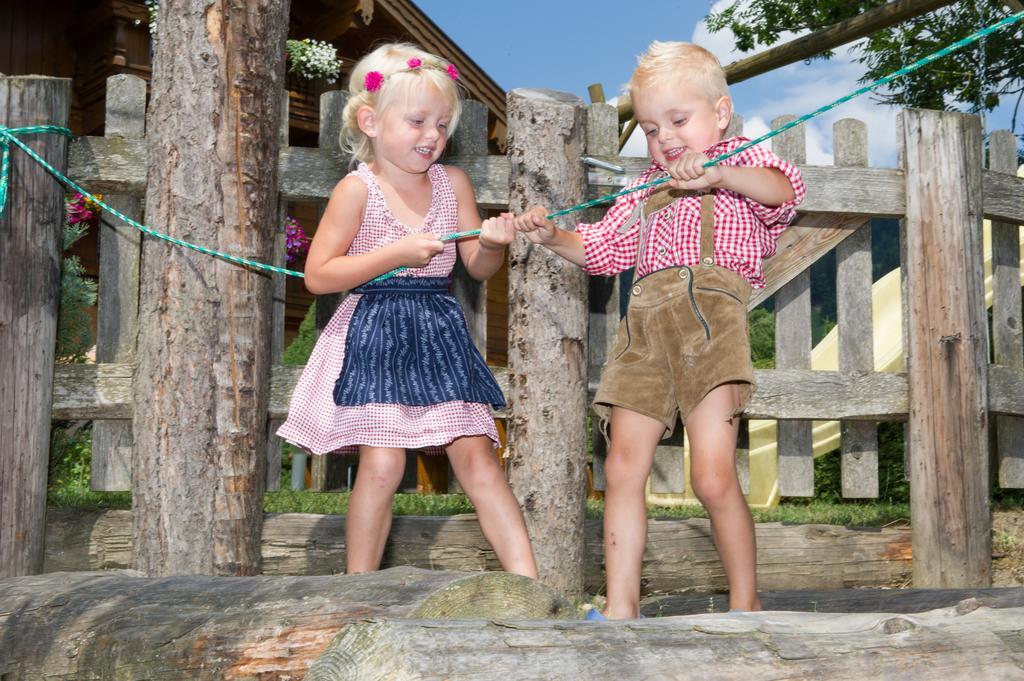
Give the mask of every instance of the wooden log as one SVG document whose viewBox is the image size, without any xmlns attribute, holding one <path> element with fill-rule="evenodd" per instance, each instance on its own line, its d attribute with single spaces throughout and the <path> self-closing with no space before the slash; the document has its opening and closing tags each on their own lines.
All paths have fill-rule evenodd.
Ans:
<svg viewBox="0 0 1024 681">
<path fill-rule="evenodd" d="M 778 290 L 775 300 L 775 366 L 780 369 L 810 369 L 811 335 L 810 271 L 808 266 Z M 813 496 L 814 484 L 812 424 L 809 420 L 778 423 L 777 430 L 778 481 L 780 494 L 786 496 Z M 773 141 L 773 149 L 777 155 L 797 164 L 805 162 L 805 129 L 798 128 L 776 136 Z M 772 120 L 772 129 L 777 128 L 794 119 L 794 116 L 783 116 Z"/>
<path fill-rule="evenodd" d="M 910 396 L 911 505 L 913 521 L 915 587 L 983 587 L 991 585 L 991 521 L 989 503 L 989 480 L 987 390 L 988 353 L 981 232 L 981 129 L 978 117 L 951 113 L 909 109 L 901 113 L 907 186 L 907 229 L 908 369 Z"/>
<path fill-rule="evenodd" d="M 995 221 L 992 224 L 992 339 L 994 364 L 1024 369 L 1024 329 L 1022 325 L 1022 301 L 1020 279 L 1020 225 Z M 1006 488 L 1024 488 L 1024 420 L 1019 417 L 997 416 L 995 424 L 998 480 L 998 486 Z M 994 131 L 989 138 L 989 164 L 992 171 L 1017 174 L 1017 138 L 1010 131 Z"/>
<path fill-rule="evenodd" d="M 142 234 L 138 230 L 109 213 L 103 213 L 99 231 L 99 284 L 97 306 L 96 362 L 134 363 L 136 358 L 136 340 L 138 335 L 139 279 Z M 91 457 L 91 489 L 99 491 L 122 491 L 131 489 L 131 457 L 133 438 L 130 421 L 97 420 L 93 425 Z M 119 73 L 107 79 L 105 135 L 122 139 L 140 139 L 144 137 L 145 123 L 146 81 L 136 76 Z M 137 220 L 142 218 L 141 196 L 128 194 L 109 194 L 103 197 L 104 201 L 130 218 Z"/>
<path fill-rule="evenodd" d="M 908 581 L 911 568 L 910 529 L 902 527 L 856 529 L 836 526 L 758 523 L 757 532 L 759 586 L 764 589 L 831 589 L 898 586 Z M 644 594 L 723 591 L 728 587 L 710 536 L 708 520 L 651 520 L 648 524 L 649 538 L 644 557 L 642 587 Z M 499 562 L 481 534 L 475 514 L 444 517 L 395 516 L 383 559 L 383 567 L 403 565 L 449 570 L 499 570 Z M 131 546 L 130 511 L 49 509 L 46 540 L 46 571 L 116 569 L 130 566 Z M 345 563 L 344 517 L 307 514 L 265 514 L 262 538 L 263 575 L 331 574 L 342 570 Z M 604 584 L 601 521 L 596 519 L 584 523 L 584 588 L 593 594 L 602 590 Z"/>
<path fill-rule="evenodd" d="M 839 339 L 839 367 L 841 371 L 873 372 L 874 367 L 871 228 L 870 221 L 863 221 L 852 235 L 837 246 L 836 256 L 837 266 L 836 278 L 837 316 Z M 841 425 L 841 474 L 842 494 L 844 498 L 878 498 L 878 442 L 877 425 L 873 423 L 843 421 Z M 868 162 L 868 135 L 866 123 L 853 119 L 843 119 L 833 124 L 836 166 L 866 166 Z"/>
<path fill-rule="evenodd" d="M 404 567 L 379 572 L 346 576 L 221 578 L 186 576 L 152 579 L 116 573 L 61 573 L 0 581 L 0 638 L 4 643 L 0 672 L 5 680 L 181 678 L 201 680 L 298 679 L 339 631 L 367 617 L 440 619 L 463 618 L 563 619 L 575 615 L 575 609 L 556 592 L 533 580 L 513 574 L 441 572 Z"/>
<path fill-rule="evenodd" d="M 967 599 L 974 599 L 980 606 L 992 608 L 1024 607 L 1024 588 L 1008 587 L 989 589 L 847 589 L 825 590 L 759 591 L 758 595 L 765 611 L 784 611 L 846 613 L 917 613 L 940 608 L 952 607 Z M 648 617 L 666 617 L 728 611 L 728 594 L 706 594 L 702 595 L 676 595 L 652 598 L 642 604 L 641 613 Z"/>
<path fill-rule="evenodd" d="M 567 679 L 715 679 L 719 681 L 746 681 L 750 679 L 967 679 L 980 681 L 1018 679 L 1024 674 L 1024 660 L 1019 641 L 1024 608 L 988 609 L 969 601 L 959 606 L 913 615 L 886 614 L 764 613 L 715 614 L 602 623 L 584 622 L 445 622 L 369 620 L 352 625 L 336 638 L 310 668 L 305 681 L 360 679 L 478 681 L 485 679 L 548 681 Z"/>
<path fill-rule="evenodd" d="M 510 246 L 509 261 L 510 337 L 508 363 L 510 413 L 506 467 L 512 487 L 523 508 L 542 580 L 565 593 L 578 595 L 582 589 L 583 526 L 586 465 L 587 360 L 587 287 L 584 272 L 547 249 L 519 238 Z M 518 214 L 531 205 L 566 206 L 581 201 L 587 179 L 580 158 L 584 149 L 586 113 L 582 101 L 573 95 L 550 90 L 516 89 L 508 94 L 508 155 L 511 160 L 509 209 Z M 575 225 L 570 219 L 560 219 L 561 228 Z"/>
<path fill-rule="evenodd" d="M 34 574 L 42 570 L 55 348 L 60 290 L 64 218 L 63 189 L 39 164 L 11 143 L 7 204 L 0 218 L 0 406 L 0 519 L 0 577 Z M 0 76 L 0 125 L 11 128 L 45 125 L 67 126 L 72 86 L 69 79 Z M 25 135 L 21 140 L 62 173 L 66 167 L 67 138 L 54 134 Z"/>
<path fill-rule="evenodd" d="M 150 575 L 191 573 L 237 575 L 258 573 L 265 461 L 269 360 L 270 277 L 161 241 L 146 239 L 144 245 L 137 372 L 135 379 L 133 494 L 135 567 Z M 197 2 L 165 3 L 160 12 L 159 34 L 155 42 L 150 124 L 146 137 L 150 165 L 145 208 L 149 221 L 179 238 L 261 262 L 270 260 L 277 209 L 277 169 L 279 125 L 284 68 L 282 46 L 287 28 L 287 0 L 270 0 L 210 7 Z"/>
</svg>

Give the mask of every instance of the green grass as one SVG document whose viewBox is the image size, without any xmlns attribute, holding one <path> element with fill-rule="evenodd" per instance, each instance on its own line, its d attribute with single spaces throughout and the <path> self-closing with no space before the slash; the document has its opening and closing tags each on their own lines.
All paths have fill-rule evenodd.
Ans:
<svg viewBox="0 0 1024 681">
<path fill-rule="evenodd" d="M 906 504 L 861 503 L 857 502 L 836 503 L 817 502 L 809 504 L 785 504 L 772 509 L 752 509 L 755 522 L 778 522 L 802 524 L 828 524 L 872 527 L 884 525 L 909 518 L 909 510 Z M 270 513 L 308 513 L 330 515 L 342 515 L 347 512 L 349 493 L 319 493 L 307 491 L 283 491 L 266 493 L 263 510 Z M 393 508 L 396 515 L 443 516 L 474 512 L 473 506 L 464 494 L 425 495 L 417 494 L 396 494 Z M 131 509 L 131 496 L 129 492 L 93 492 L 82 489 L 61 489 L 49 491 L 48 506 L 61 508 L 66 507 L 116 509 Z M 648 508 L 648 517 L 670 519 L 707 518 L 705 510 L 699 504 L 671 508 L 652 506 Z M 588 500 L 586 518 L 601 519 L 604 513 L 604 502 L 600 500 Z"/>
</svg>

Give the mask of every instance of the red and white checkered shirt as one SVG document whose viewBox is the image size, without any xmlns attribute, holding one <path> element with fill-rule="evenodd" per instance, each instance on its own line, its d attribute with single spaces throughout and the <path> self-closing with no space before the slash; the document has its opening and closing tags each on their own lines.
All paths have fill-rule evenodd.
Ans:
<svg viewBox="0 0 1024 681">
<path fill-rule="evenodd" d="M 645 236 L 646 241 L 637 264 L 637 243 L 640 231 L 640 221 L 622 229 L 636 207 L 648 198 L 656 187 L 620 196 L 600 222 L 576 226 L 582 237 L 585 254 L 585 269 L 588 274 L 610 276 L 636 266 L 636 279 L 663 268 L 699 264 L 700 238 L 700 198 L 696 196 L 682 197 L 670 208 L 658 212 L 649 218 Z M 715 220 L 714 255 L 717 265 L 736 271 L 755 288 L 764 288 L 765 282 L 761 261 L 775 254 L 777 237 L 792 221 L 796 212 L 795 206 L 805 198 L 806 190 L 799 169 L 757 144 L 723 161 L 721 165 L 779 169 L 791 182 L 796 198 L 777 207 L 768 207 L 733 191 L 715 190 L 714 216 Z M 710 158 L 729 152 L 747 142 L 748 138 L 738 136 L 722 141 L 703 152 Z M 630 187 L 640 185 L 664 175 L 666 171 L 660 164 L 653 162 Z"/>
</svg>

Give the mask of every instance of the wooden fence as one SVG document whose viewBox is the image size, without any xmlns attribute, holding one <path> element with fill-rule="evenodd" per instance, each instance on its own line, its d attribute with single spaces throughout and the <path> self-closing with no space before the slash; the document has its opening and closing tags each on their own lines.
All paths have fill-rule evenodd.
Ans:
<svg viewBox="0 0 1024 681">
<path fill-rule="evenodd" d="M 746 412 L 749 418 L 778 420 L 779 491 L 788 497 L 814 494 L 810 420 L 842 420 L 843 496 L 868 499 L 878 495 L 877 421 L 907 421 L 916 585 L 955 586 L 987 584 L 990 570 L 990 414 L 994 419 L 999 486 L 1024 488 L 1024 351 L 1022 347 L 1018 225 L 1024 223 L 1024 181 L 1015 176 L 1016 146 L 1011 133 L 993 133 L 988 142 L 989 169 L 984 169 L 980 121 L 974 116 L 909 109 L 900 115 L 901 168 L 868 167 L 866 125 L 851 119 L 835 123 L 835 166 L 806 166 L 803 127 L 774 138 L 773 150 L 800 166 L 809 189 L 796 224 L 782 235 L 776 256 L 765 263 L 769 285 L 750 302 L 752 307 L 775 295 L 776 323 L 776 369 L 756 371 L 757 389 Z M 56 365 L 53 381 L 52 419 L 95 419 L 94 467 L 98 488 L 127 488 L 135 325 L 138 294 L 139 237 L 128 227 L 105 222 L 101 237 L 98 364 Z M 139 214 L 145 189 L 144 86 L 132 76 L 113 76 L 108 83 L 107 136 L 80 138 L 70 143 L 68 175 L 130 214 Z M 871 241 L 869 221 L 873 217 L 900 218 L 906 372 L 874 372 L 871 339 Z M 344 95 L 326 92 L 322 101 L 321 148 L 281 147 L 280 201 L 325 201 L 348 163 L 335 144 Z M 485 110 L 470 101 L 447 161 L 470 175 L 482 208 L 508 208 L 511 186 L 519 172 L 507 156 L 486 156 Z M 838 267 L 839 371 L 811 371 L 810 265 L 835 248 Z M 589 282 L 588 389 L 594 390 L 618 321 L 618 294 L 614 279 Z M 611 105 L 596 103 L 585 107 L 587 154 L 624 165 L 632 176 L 647 166 L 644 159 L 620 158 L 616 155 L 617 118 Z M 283 277 L 278 277 L 274 320 L 269 429 L 286 415 L 289 398 L 302 367 L 279 365 L 283 344 Z M 455 283 L 477 345 L 485 347 L 485 289 L 460 276 Z M 981 217 L 993 219 L 994 299 L 991 332 L 984 307 Z M 679 469 L 679 474 L 659 474 L 658 491 L 680 491 L 682 458 L 678 448 L 659 449 L 658 470 Z M 596 197 L 619 188 L 621 179 L 606 171 L 591 171 L 585 194 Z M 279 442 L 269 442 L 268 489 L 274 489 L 280 473 Z M 506 371 L 495 369 L 500 382 L 508 388 Z M 584 430 L 583 418 L 565 427 Z M 277 250 L 283 263 L 283 234 Z"/>
</svg>

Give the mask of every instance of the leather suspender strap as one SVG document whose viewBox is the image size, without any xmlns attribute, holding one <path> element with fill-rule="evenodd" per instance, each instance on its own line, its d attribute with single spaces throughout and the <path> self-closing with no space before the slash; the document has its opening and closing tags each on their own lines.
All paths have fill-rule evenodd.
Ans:
<svg viewBox="0 0 1024 681">
<path fill-rule="evenodd" d="M 702 265 L 709 266 L 714 265 L 714 193 L 709 193 L 701 196 L 700 235 L 700 260 Z"/>
</svg>

